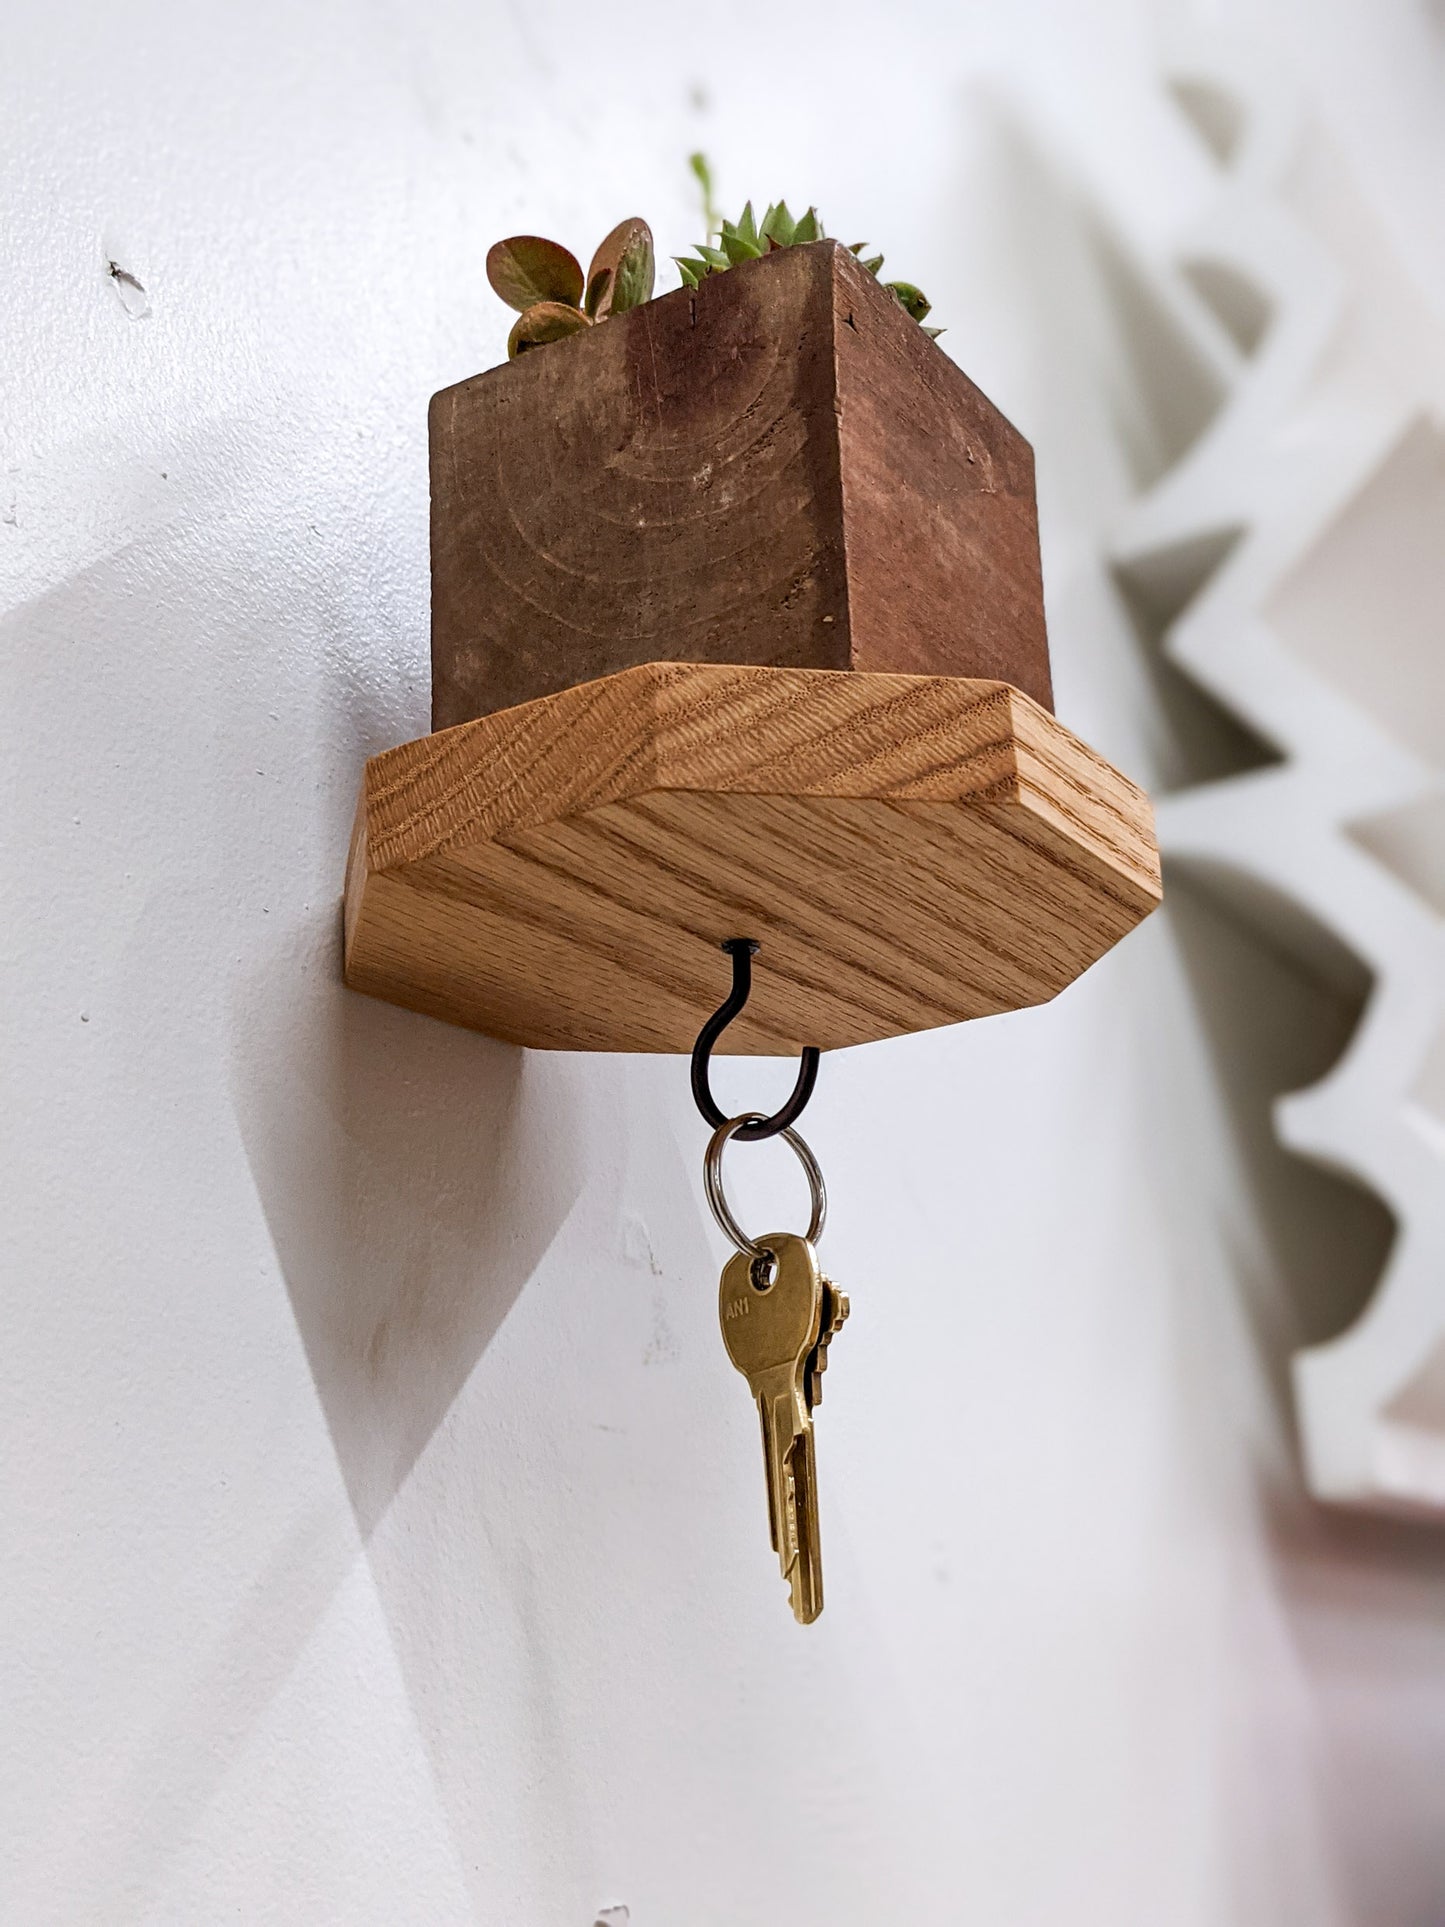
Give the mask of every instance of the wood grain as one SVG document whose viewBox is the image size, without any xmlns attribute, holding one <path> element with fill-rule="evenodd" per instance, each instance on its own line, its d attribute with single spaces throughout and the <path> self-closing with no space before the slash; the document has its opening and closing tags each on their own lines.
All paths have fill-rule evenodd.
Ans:
<svg viewBox="0 0 1445 1927">
<path fill-rule="evenodd" d="M 761 939 L 753 1000 L 721 1044 L 732 1053 L 789 1053 L 809 1042 L 833 1048 L 1041 1002 L 1072 981 L 1160 901 L 1159 869 L 1148 799 L 1030 698 L 999 681 L 656 662 L 641 666 L 400 746 L 366 765 L 347 874 L 345 976 L 354 989 L 523 1044 L 549 1048 L 684 1052 L 730 980 L 721 940 L 743 934 Z"/>
<path fill-rule="evenodd" d="M 952 360 L 844 250 L 837 250 L 833 278 L 836 412 L 845 540 L 851 668 L 1006 680 L 1051 709 L 1052 693 L 1044 614 L 1032 449 Z"/>
<path fill-rule="evenodd" d="M 829 242 L 779 252 L 663 297 L 595 329 L 444 390 L 431 401 L 433 727 L 440 729 L 654 659 L 998 677 L 1051 704 L 1029 445 L 846 250 Z"/>
</svg>

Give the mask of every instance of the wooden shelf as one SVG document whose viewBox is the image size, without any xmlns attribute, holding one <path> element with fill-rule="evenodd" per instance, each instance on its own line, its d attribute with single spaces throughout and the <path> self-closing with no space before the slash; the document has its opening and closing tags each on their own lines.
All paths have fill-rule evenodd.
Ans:
<svg viewBox="0 0 1445 1927">
<path fill-rule="evenodd" d="M 1035 702 L 1007 684 L 966 678 L 655 662 L 624 670 L 428 736 L 371 759 L 365 770 L 345 884 L 345 977 L 353 989 L 526 1046 L 684 1053 L 729 982 L 719 942 L 734 935 L 761 939 L 753 999 L 720 1042 L 731 1053 L 791 1054 L 808 1042 L 830 1049 L 1034 1004 L 1054 996 L 1141 920 L 1161 898 L 1149 800 Z"/>
</svg>

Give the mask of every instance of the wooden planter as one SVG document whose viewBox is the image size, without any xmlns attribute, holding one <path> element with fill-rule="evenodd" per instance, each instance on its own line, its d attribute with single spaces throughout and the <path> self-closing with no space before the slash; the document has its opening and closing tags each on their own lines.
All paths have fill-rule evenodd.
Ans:
<svg viewBox="0 0 1445 1927">
<path fill-rule="evenodd" d="M 825 242 L 781 252 L 663 297 L 550 353 L 538 351 L 439 393 L 431 404 L 434 730 L 653 660 L 954 675 L 1004 680 L 1051 707 L 1030 446 L 843 247 Z"/>
<path fill-rule="evenodd" d="M 346 978 L 355 988 L 528 1045 L 684 1051 L 727 984 L 724 937 L 762 939 L 754 997 L 720 1047 L 762 1053 L 847 1044 L 1033 1003 L 1053 995 L 1154 907 L 1160 887 L 1148 800 L 1053 719 L 1028 444 L 846 250 L 828 241 L 747 264 L 441 392 L 431 403 L 434 735 L 372 759 L 364 779 L 346 886 Z"/>
</svg>

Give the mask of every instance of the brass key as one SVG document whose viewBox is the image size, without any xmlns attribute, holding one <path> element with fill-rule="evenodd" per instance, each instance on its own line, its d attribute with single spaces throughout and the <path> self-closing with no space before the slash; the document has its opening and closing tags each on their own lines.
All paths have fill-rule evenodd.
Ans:
<svg viewBox="0 0 1445 1927">
<path fill-rule="evenodd" d="M 815 1250 L 808 1238 L 788 1233 L 771 1233 L 754 1241 L 768 1256 L 759 1260 L 742 1250 L 726 1264 L 720 1281 L 719 1312 L 725 1344 L 733 1364 L 747 1378 L 759 1411 L 762 1429 L 772 1538 L 797 1620 L 808 1624 L 821 1613 L 823 1600 L 812 1415 L 826 1343 L 846 1315 L 846 1302 L 821 1275 Z"/>
</svg>

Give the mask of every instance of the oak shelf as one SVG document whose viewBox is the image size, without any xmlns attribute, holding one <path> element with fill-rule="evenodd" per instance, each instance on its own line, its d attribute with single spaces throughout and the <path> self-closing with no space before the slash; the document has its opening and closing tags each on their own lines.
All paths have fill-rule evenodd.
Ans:
<svg viewBox="0 0 1445 1927">
<path fill-rule="evenodd" d="M 1148 798 L 1037 703 L 1007 683 L 963 677 L 660 662 L 625 669 L 440 731 L 372 758 L 365 769 L 347 871 L 344 975 L 357 991 L 534 1048 L 685 1053 L 726 980 L 718 944 L 737 935 L 761 940 L 754 996 L 719 1048 L 746 1055 L 841 1047 L 1040 1003 L 1055 995 L 1147 915 L 1161 899 L 1158 856 Z"/>
</svg>

